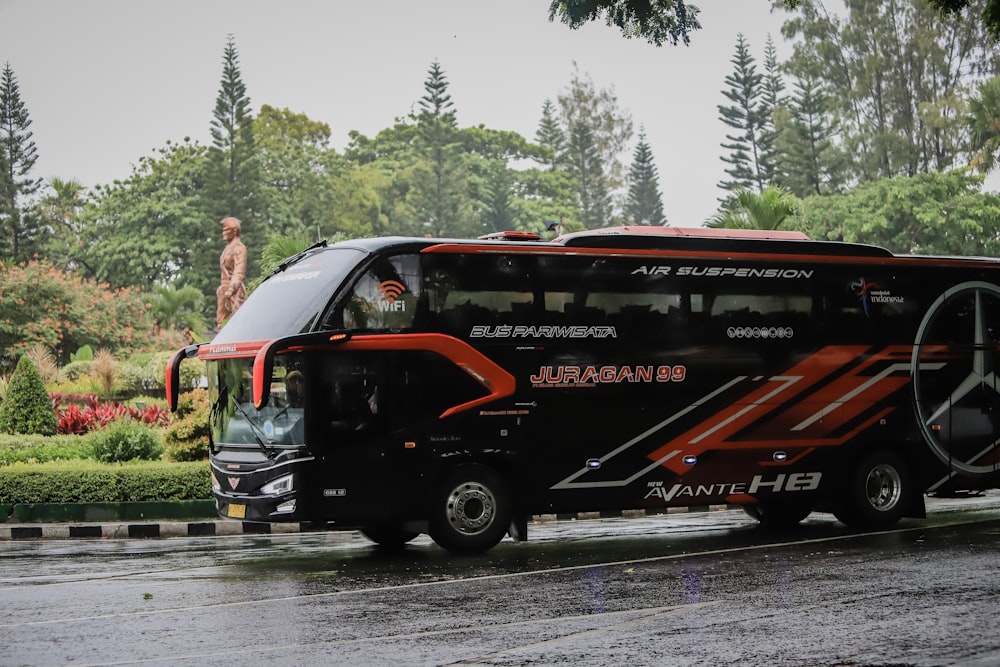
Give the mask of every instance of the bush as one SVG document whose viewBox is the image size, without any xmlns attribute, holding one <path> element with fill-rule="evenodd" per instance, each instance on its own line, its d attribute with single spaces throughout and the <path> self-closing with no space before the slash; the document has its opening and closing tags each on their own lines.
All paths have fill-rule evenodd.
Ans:
<svg viewBox="0 0 1000 667">
<path fill-rule="evenodd" d="M 64 366 L 61 371 L 61 377 L 70 382 L 77 382 L 89 375 L 91 370 L 92 360 L 77 360 L 69 363 Z"/>
<path fill-rule="evenodd" d="M 37 370 L 27 356 L 22 355 L 12 377 L 3 402 L 0 405 L 0 433 L 52 435 L 56 433 L 58 421 L 54 407 Z"/>
<path fill-rule="evenodd" d="M 128 419 L 121 419 L 113 422 L 97 434 L 93 441 L 93 456 L 99 461 L 107 463 L 125 462 L 135 460 L 153 460 L 159 458 L 163 450 L 159 431 L 141 423 Z"/>
<path fill-rule="evenodd" d="M 86 459 L 93 456 L 92 442 L 94 436 L 62 435 L 51 436 L 29 435 L 0 435 L 0 467 L 17 463 L 36 463 L 53 461 Z"/>
<path fill-rule="evenodd" d="M 0 504 L 130 502 L 212 499 L 209 467 L 202 463 L 180 463 L 146 462 L 118 464 L 102 464 L 90 461 L 78 461 L 26 465 L 20 464 L 0 468 Z"/>
<path fill-rule="evenodd" d="M 58 417 L 58 434 L 76 434 L 80 435 L 103 428 L 115 420 L 127 418 L 146 424 L 164 427 L 170 423 L 170 413 L 155 403 L 146 407 L 130 406 L 116 402 L 101 402 L 95 394 L 79 396 L 52 393 L 51 397 Z M 85 401 L 85 405 L 82 409 L 75 403 Z"/>
<path fill-rule="evenodd" d="M 180 396 L 173 423 L 168 427 L 164 435 L 164 444 L 167 459 L 175 461 L 199 461 L 208 457 L 209 439 L 209 417 L 210 405 L 208 391 L 204 389 L 196 389 Z"/>
<path fill-rule="evenodd" d="M 86 346 L 106 347 L 116 353 L 128 353 L 135 351 L 179 348 L 188 342 L 181 333 L 159 331 L 154 325 L 151 308 L 137 288 L 112 289 L 107 285 L 85 279 L 78 274 L 62 271 L 48 261 L 31 261 L 18 265 L 0 262 L 0 302 L 4 303 L 3 315 L 0 319 L 0 356 L 22 353 L 38 342 L 53 348 L 61 361 L 69 361 L 71 353 Z"/>
</svg>

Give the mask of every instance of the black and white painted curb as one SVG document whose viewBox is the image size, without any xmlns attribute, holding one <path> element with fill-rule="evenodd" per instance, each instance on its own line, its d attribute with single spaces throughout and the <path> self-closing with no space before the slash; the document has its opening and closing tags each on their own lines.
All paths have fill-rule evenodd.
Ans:
<svg viewBox="0 0 1000 667">
<path fill-rule="evenodd" d="M 221 520 L 187 521 L 166 520 L 155 522 L 50 523 L 26 524 L 0 524 L 0 541 L 48 539 L 130 539 L 285 534 L 317 532 L 316 526 L 308 523 L 259 523 Z M 659 514 L 668 514 L 732 510 L 732 506 L 727 505 L 709 505 L 692 507 L 668 508 L 659 512 L 651 512 L 643 510 L 629 510 L 618 512 L 592 512 L 573 514 L 555 514 L 537 515 L 532 518 L 534 523 L 557 521 L 589 520 L 607 518 L 638 518 Z"/>
</svg>

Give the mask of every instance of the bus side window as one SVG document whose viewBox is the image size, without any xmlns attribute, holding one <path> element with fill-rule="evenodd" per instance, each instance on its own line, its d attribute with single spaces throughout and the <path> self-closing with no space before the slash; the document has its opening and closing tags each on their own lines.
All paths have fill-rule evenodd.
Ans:
<svg viewBox="0 0 1000 667">
<path fill-rule="evenodd" d="M 430 329 L 462 337 L 468 336 L 473 327 L 521 324 L 536 324 L 532 279 L 531 258 L 512 255 L 470 255 L 433 256 L 425 258 L 423 270 L 425 278 L 424 289 L 427 295 L 428 325 Z"/>
<path fill-rule="evenodd" d="M 414 255 L 396 255 L 379 261 L 356 281 L 351 292 L 339 310 L 339 315 L 334 315 L 328 328 L 342 328 L 354 330 L 383 330 L 396 331 L 412 329 L 422 305 L 421 295 L 422 291 L 418 258 Z"/>
</svg>

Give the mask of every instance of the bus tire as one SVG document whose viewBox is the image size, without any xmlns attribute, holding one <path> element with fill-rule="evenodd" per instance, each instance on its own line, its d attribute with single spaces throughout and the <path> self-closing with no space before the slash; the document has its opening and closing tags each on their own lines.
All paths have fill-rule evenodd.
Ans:
<svg viewBox="0 0 1000 667">
<path fill-rule="evenodd" d="M 384 523 L 365 526 L 360 529 L 361 533 L 370 540 L 374 542 L 380 547 L 387 550 L 394 550 L 401 549 L 405 544 L 419 536 L 419 532 L 406 529 L 402 524 L 396 523 Z"/>
<path fill-rule="evenodd" d="M 433 494 L 429 520 L 429 533 L 433 540 L 442 547 L 452 552 L 469 554 L 487 551 L 498 543 L 506 533 L 512 517 L 512 496 L 506 480 L 492 468 L 479 464 L 468 464 L 456 467 L 447 473 Z"/>
<path fill-rule="evenodd" d="M 872 453 L 863 458 L 848 477 L 847 494 L 842 503 L 833 513 L 842 522 L 851 527 L 864 528 L 884 528 L 894 525 L 904 516 L 912 493 L 912 478 L 908 466 L 898 454 L 886 449 Z"/>
<path fill-rule="evenodd" d="M 808 504 L 795 504 L 787 502 L 765 502 L 754 504 L 742 505 L 743 510 L 746 514 L 759 522 L 762 527 L 780 529 L 796 526 L 812 513 L 812 506 Z"/>
</svg>

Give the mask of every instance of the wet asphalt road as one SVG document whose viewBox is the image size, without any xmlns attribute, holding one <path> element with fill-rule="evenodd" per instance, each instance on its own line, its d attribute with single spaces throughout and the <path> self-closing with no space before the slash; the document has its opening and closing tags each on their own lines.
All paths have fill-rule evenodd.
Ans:
<svg viewBox="0 0 1000 667">
<path fill-rule="evenodd" d="M 985 498 L 929 502 L 929 519 L 903 522 L 897 529 L 866 534 L 850 531 L 824 514 L 811 517 L 796 531 L 769 534 L 737 511 L 532 525 L 530 542 L 505 542 L 484 556 L 452 557 L 422 536 L 400 553 L 384 554 L 354 532 L 147 540 L 50 540 L 0 543 L 0 665 L 111 665 L 124 664 L 281 665 L 1000 665 L 1000 493 Z"/>
</svg>

